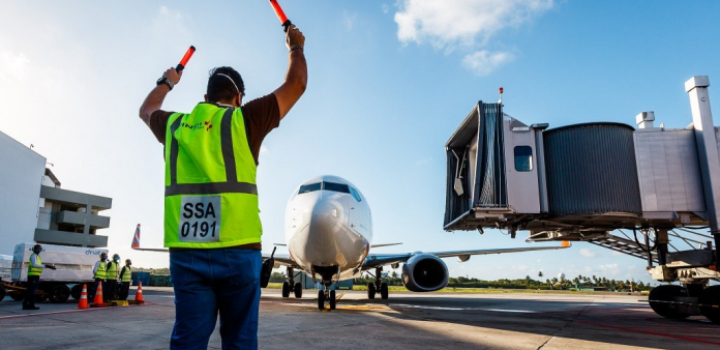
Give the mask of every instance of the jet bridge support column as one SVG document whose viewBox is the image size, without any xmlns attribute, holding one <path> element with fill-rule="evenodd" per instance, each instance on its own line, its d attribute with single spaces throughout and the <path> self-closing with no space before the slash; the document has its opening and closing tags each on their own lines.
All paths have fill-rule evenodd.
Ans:
<svg viewBox="0 0 720 350">
<path fill-rule="evenodd" d="M 709 82 L 708 76 L 694 76 L 685 83 L 686 90 L 689 94 L 694 129 L 704 193 L 707 213 L 711 232 L 714 237 L 716 250 L 715 263 L 720 263 L 720 216 L 717 206 L 720 202 L 720 156 L 718 152 L 716 139 L 708 92 Z"/>
</svg>

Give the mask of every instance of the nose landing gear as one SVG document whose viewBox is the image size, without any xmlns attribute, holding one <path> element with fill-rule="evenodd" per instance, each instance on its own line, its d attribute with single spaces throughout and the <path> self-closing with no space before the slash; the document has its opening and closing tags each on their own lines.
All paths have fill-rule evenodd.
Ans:
<svg viewBox="0 0 720 350">
<path fill-rule="evenodd" d="M 330 285 L 326 284 L 324 290 L 318 291 L 318 306 L 319 310 L 325 310 L 325 301 L 327 300 L 329 304 L 330 310 L 336 310 L 336 294 L 335 290 L 329 290 Z"/>
</svg>

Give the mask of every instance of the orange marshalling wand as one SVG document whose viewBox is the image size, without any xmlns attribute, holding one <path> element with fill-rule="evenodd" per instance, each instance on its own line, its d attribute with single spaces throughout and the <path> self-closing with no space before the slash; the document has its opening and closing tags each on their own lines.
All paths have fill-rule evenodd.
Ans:
<svg viewBox="0 0 720 350">
<path fill-rule="evenodd" d="M 269 0 L 271 5 L 273 8 L 280 21 L 281 22 L 285 32 L 287 32 L 289 28 L 292 24 L 290 20 L 289 20 L 280 6 L 277 2 L 277 0 Z"/>
</svg>

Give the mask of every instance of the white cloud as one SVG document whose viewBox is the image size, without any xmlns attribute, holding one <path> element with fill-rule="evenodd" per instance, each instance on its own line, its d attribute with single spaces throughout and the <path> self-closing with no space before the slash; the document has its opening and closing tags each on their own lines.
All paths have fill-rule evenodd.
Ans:
<svg viewBox="0 0 720 350">
<path fill-rule="evenodd" d="M 465 67 L 471 70 L 480 76 L 488 75 L 501 65 L 502 65 L 515 59 L 513 54 L 506 52 L 490 52 L 486 50 L 481 50 L 465 56 L 462 62 Z"/>
<path fill-rule="evenodd" d="M 26 76 L 26 72 L 29 60 L 24 53 L 16 53 L 4 51 L 5 52 L 0 52 L 0 77 L 4 77 L 8 76 L 20 80 L 24 79 Z"/>
<path fill-rule="evenodd" d="M 479 50 L 487 45 L 490 39 L 499 32 L 508 28 L 517 28 L 539 16 L 554 6 L 554 0 L 470 0 L 448 2 L 415 0 L 399 0 L 397 4 L 399 9 L 394 18 L 398 26 L 397 38 L 402 44 L 415 43 L 419 45 L 428 43 L 436 49 L 449 53 L 459 48 L 468 51 L 472 50 L 476 52 L 466 55 L 463 61 L 464 65 L 480 75 L 488 74 L 501 65 L 512 60 L 515 56 L 506 52 L 491 52 L 487 50 Z"/>
<path fill-rule="evenodd" d="M 586 248 L 584 248 L 579 250 L 580 255 L 587 258 L 593 258 L 597 256 L 598 255 L 594 252 Z"/>
<path fill-rule="evenodd" d="M 346 10 L 343 14 L 343 22 L 347 30 L 350 31 L 354 28 L 356 21 L 357 17 L 357 13 L 350 14 Z"/>
<path fill-rule="evenodd" d="M 381 8 L 383 13 L 385 14 L 389 13 L 389 10 L 390 8 L 388 4 L 382 4 Z"/>
<path fill-rule="evenodd" d="M 269 150 L 265 145 L 261 145 L 260 152 L 261 155 L 264 155 L 269 153 Z"/>
<path fill-rule="evenodd" d="M 451 2 L 412 0 L 399 0 L 400 11 L 395 14 L 395 20 L 398 25 L 398 39 L 403 42 L 415 42 L 419 44 L 429 41 L 437 47 L 445 47 L 457 44 L 472 45 L 479 39 L 483 43 L 499 31 L 509 27 L 518 27 L 553 7 L 553 0 L 465 0 L 461 2 Z"/>
</svg>

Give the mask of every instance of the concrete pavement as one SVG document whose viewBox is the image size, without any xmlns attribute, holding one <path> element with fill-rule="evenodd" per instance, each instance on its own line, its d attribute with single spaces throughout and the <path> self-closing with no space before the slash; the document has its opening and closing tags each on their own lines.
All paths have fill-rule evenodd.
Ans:
<svg viewBox="0 0 720 350">
<path fill-rule="evenodd" d="M 363 292 L 343 292 L 336 311 L 317 311 L 316 292 L 308 290 L 302 299 L 281 298 L 278 290 L 264 290 L 261 305 L 259 340 L 261 349 L 509 349 L 689 349 L 717 349 L 720 345 L 720 328 L 699 317 L 684 321 L 671 321 L 656 316 L 639 296 L 533 294 L 391 293 L 390 300 L 367 300 Z M 167 349 L 174 320 L 173 291 L 163 288 L 145 288 L 144 292 L 148 305 L 77 311 L 74 303 L 60 304 L 40 303 L 41 311 L 29 313 L 21 310 L 21 303 L 7 298 L 0 303 L 0 349 L 44 350 L 53 349 L 139 349 Z M 217 329 L 210 341 L 210 349 L 220 349 L 220 339 Z"/>
</svg>

